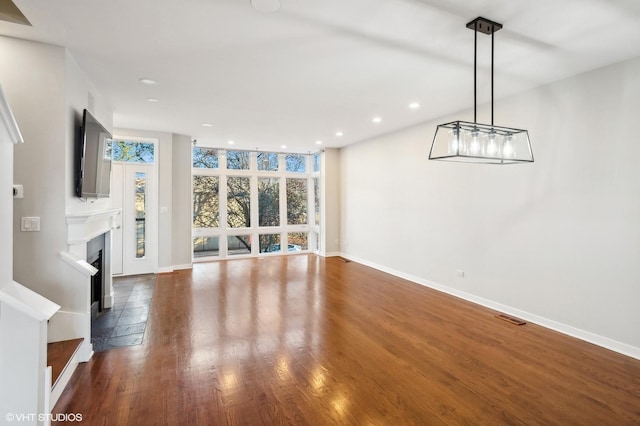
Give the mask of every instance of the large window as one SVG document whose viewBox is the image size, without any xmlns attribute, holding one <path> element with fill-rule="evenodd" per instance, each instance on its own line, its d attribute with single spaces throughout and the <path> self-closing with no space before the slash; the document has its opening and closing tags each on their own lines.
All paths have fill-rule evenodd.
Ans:
<svg viewBox="0 0 640 426">
<path fill-rule="evenodd" d="M 307 154 L 280 154 L 271 152 L 231 151 L 213 148 L 194 147 L 192 159 L 193 182 L 193 259 L 221 259 L 239 256 L 253 256 L 281 254 L 292 254 L 317 249 L 319 201 L 317 172 L 309 172 L 317 169 L 317 159 Z"/>
</svg>

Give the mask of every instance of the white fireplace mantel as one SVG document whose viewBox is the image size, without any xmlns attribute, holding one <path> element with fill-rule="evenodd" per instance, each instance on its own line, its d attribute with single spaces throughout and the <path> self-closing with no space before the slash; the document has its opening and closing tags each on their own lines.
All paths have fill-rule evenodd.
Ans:
<svg viewBox="0 0 640 426">
<path fill-rule="evenodd" d="M 109 209 L 107 210 L 67 213 L 66 218 L 68 229 L 68 244 L 70 245 L 86 243 L 92 239 L 109 231 L 115 228 L 115 217 L 121 214 L 121 209 Z"/>
</svg>

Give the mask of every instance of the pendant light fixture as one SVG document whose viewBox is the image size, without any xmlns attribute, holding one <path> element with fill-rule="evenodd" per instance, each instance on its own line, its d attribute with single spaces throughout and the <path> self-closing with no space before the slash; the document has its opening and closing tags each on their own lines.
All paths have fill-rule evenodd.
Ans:
<svg viewBox="0 0 640 426">
<path fill-rule="evenodd" d="M 494 125 L 493 116 L 494 46 L 494 33 L 501 29 L 502 25 L 479 16 L 465 26 L 474 31 L 474 122 L 460 121 L 460 120 L 438 125 L 434 137 L 429 155 L 429 160 L 439 160 L 463 162 L 497 164 L 508 164 L 534 162 L 529 136 L 527 130 L 504 127 Z M 481 124 L 477 122 L 477 38 L 478 32 L 491 36 L 491 124 Z"/>
</svg>

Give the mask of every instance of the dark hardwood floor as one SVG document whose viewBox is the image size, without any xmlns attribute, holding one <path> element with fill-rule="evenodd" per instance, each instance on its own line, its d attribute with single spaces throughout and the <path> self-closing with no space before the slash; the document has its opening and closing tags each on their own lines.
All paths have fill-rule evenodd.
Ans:
<svg viewBox="0 0 640 426">
<path fill-rule="evenodd" d="M 339 258 L 320 258 L 311 254 L 195 264 L 193 270 L 158 276 L 143 344 L 96 353 L 90 362 L 79 366 L 53 413 L 81 413 L 85 425 L 268 425 L 289 424 L 312 425 L 496 424 L 549 425 L 640 425 L 640 361 L 604 349 L 531 324 L 516 326 L 495 317 L 496 312 Z"/>
</svg>

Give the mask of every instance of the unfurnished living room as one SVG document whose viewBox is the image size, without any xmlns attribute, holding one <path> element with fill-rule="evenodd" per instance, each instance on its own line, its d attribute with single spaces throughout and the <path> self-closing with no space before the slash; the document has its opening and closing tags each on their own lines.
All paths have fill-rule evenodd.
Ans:
<svg viewBox="0 0 640 426">
<path fill-rule="evenodd" d="M 640 112 L 640 5 L 637 0 L 489 0 L 473 2 L 458 0 L 172 0 L 158 1 L 0 0 L 0 425 L 424 425 L 441 424 L 640 425 L 640 148 L 637 123 Z"/>
</svg>

